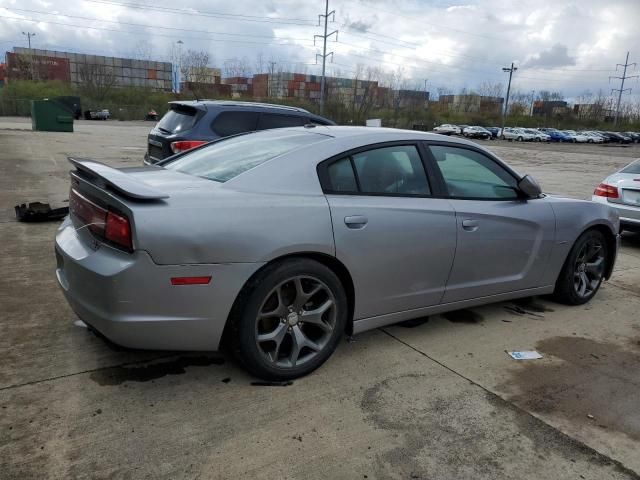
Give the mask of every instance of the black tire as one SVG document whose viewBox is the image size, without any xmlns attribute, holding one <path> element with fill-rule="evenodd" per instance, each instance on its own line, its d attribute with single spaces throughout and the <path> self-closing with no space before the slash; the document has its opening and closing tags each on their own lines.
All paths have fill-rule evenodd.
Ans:
<svg viewBox="0 0 640 480">
<path fill-rule="evenodd" d="M 522 142 L 523 141 L 523 137 L 519 136 L 518 138 L 517 136 L 517 141 L 520 142 Z"/>
<path fill-rule="evenodd" d="M 334 272 L 322 264 L 311 259 L 295 258 L 270 265 L 256 275 L 244 289 L 235 302 L 231 320 L 233 331 L 234 351 L 241 362 L 252 375 L 266 380 L 277 381 L 291 380 L 308 374 L 322 365 L 335 350 L 345 330 L 348 313 L 348 302 L 342 283 Z M 276 361 L 268 357 L 258 342 L 258 316 L 274 290 L 290 279 L 298 276 L 311 277 L 322 283 L 333 296 L 335 307 L 333 329 L 327 336 L 324 345 L 311 358 L 300 365 L 282 367 L 276 364 L 282 346 L 286 342 L 282 339 L 275 349 Z M 299 328 L 309 328 L 309 324 L 304 326 L 300 323 Z M 294 334 L 288 334 L 291 343 Z M 295 357 L 300 360 L 301 355 Z"/>
<path fill-rule="evenodd" d="M 610 258 L 607 241 L 603 233 L 598 230 L 591 229 L 585 232 L 577 239 L 569 254 L 557 279 L 554 292 L 551 297 L 558 302 L 569 305 L 581 305 L 586 303 L 594 297 L 601 285 L 604 278 L 604 274 L 607 270 Z M 599 244 L 602 250 L 598 250 L 602 255 L 602 263 L 597 267 L 599 274 L 594 274 L 593 278 L 585 276 L 589 274 L 584 268 L 585 265 L 589 265 L 585 259 L 580 257 L 589 244 Z M 582 294 L 579 292 L 580 288 L 576 283 L 580 269 L 586 278 L 590 279 L 589 291 Z"/>
</svg>

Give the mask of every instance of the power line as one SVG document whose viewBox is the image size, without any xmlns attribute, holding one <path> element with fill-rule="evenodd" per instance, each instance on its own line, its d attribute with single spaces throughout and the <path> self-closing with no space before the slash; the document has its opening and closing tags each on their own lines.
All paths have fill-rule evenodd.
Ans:
<svg viewBox="0 0 640 480">
<path fill-rule="evenodd" d="M 326 60 L 329 55 L 333 58 L 334 53 L 332 52 L 327 53 L 327 39 L 335 34 L 337 42 L 338 30 L 328 33 L 328 26 L 329 16 L 333 16 L 333 20 L 335 23 L 335 10 L 329 11 L 329 0 L 325 0 L 325 14 L 318 14 L 318 25 L 320 25 L 320 18 L 324 19 L 324 35 L 314 35 L 314 46 L 316 38 L 322 38 L 323 42 L 323 53 L 321 54 L 316 53 L 316 62 L 318 57 L 322 57 L 322 73 L 321 80 L 320 103 L 320 114 L 323 114 L 324 110 L 325 96 L 325 88 Z"/>
<path fill-rule="evenodd" d="M 612 89 L 610 93 L 618 92 L 618 96 L 615 114 L 614 121 L 614 126 L 617 125 L 620 109 L 621 98 L 624 91 L 629 91 L 630 93 L 632 89 L 630 88 L 625 89 L 624 86 L 625 80 L 631 78 L 638 78 L 638 75 L 626 76 L 627 68 L 632 65 L 635 69 L 636 63 L 629 63 L 629 52 L 627 52 L 626 57 L 625 64 L 616 64 L 616 72 L 618 66 L 623 67 L 623 73 L 621 77 L 609 77 L 609 79 L 613 78 L 621 80 L 621 85 L 619 89 Z"/>
<path fill-rule="evenodd" d="M 5 10 L 25 12 L 46 15 L 52 15 L 58 17 L 63 17 L 102 22 L 130 26 L 167 30 L 182 31 L 217 35 L 236 36 L 258 38 L 270 38 L 275 39 L 279 38 L 271 35 L 242 34 L 236 33 L 220 32 L 205 30 L 198 30 L 174 27 L 126 22 L 113 20 L 106 20 L 98 18 L 73 15 L 62 13 L 55 13 L 33 10 L 10 7 L 5 7 Z M 308 41 L 308 39 L 302 38 L 297 38 L 285 37 L 289 40 L 304 41 Z"/>
<path fill-rule="evenodd" d="M 182 14 L 192 16 L 199 16 L 219 18 L 223 18 L 227 20 L 233 20 L 262 23 L 270 23 L 309 26 L 313 26 L 313 23 L 305 19 L 283 18 L 282 19 L 263 16 L 259 16 L 236 14 L 232 14 L 220 12 L 194 11 L 194 10 L 169 7 L 147 4 L 138 4 L 108 0 L 84 0 L 87 2 L 118 6 L 126 8 L 144 10 L 153 10 L 167 13 Z"/>
<path fill-rule="evenodd" d="M 123 34 L 148 36 L 148 32 L 133 31 L 110 28 L 72 24 L 47 20 L 48 21 L 0 15 L 1 18 L 23 22 L 51 24 L 85 29 L 107 31 L 115 32 Z M 300 44 L 271 42 L 259 42 L 225 39 L 217 39 L 206 37 L 200 37 L 154 33 L 155 36 L 171 38 L 182 38 L 198 40 L 204 40 L 216 42 L 223 42 L 249 44 L 264 45 L 278 45 L 299 47 Z"/>
</svg>

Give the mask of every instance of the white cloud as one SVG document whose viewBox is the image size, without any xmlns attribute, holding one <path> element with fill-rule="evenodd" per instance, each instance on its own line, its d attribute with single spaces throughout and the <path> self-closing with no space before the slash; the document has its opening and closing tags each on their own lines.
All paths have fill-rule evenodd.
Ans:
<svg viewBox="0 0 640 480">
<path fill-rule="evenodd" d="M 569 95 L 588 89 L 608 89 L 608 71 L 623 60 L 627 50 L 632 50 L 631 60 L 640 61 L 640 51 L 632 51 L 640 42 L 637 20 L 640 16 L 640 2 L 636 0 L 583 0 L 579 2 L 556 0 L 468 0 L 452 6 L 450 1 L 400 0 L 331 0 L 330 9 L 336 9 L 336 22 L 330 24 L 330 30 L 340 29 L 339 44 L 329 42 L 328 48 L 336 52 L 334 65 L 329 64 L 328 73 L 340 71 L 347 76 L 359 64 L 378 66 L 388 71 L 403 70 L 403 75 L 416 83 L 428 78 L 433 90 L 442 85 L 455 90 L 464 86 L 472 88 L 485 81 L 503 82 L 507 79 L 500 69 L 513 61 L 520 67 L 514 77 L 514 88 L 560 90 Z M 313 35 L 323 32 L 316 24 L 324 3 L 299 0 L 184 0 L 178 3 L 168 0 L 144 0 L 139 2 L 170 9 L 190 9 L 191 16 L 168 11 L 134 9 L 87 0 L 7 0 L 0 9 L 0 48 L 27 45 L 22 31 L 36 31 L 35 47 L 125 56 L 134 54 L 140 40 L 149 42 L 155 59 L 166 60 L 172 44 L 182 38 L 186 48 L 208 51 L 218 67 L 231 57 L 246 57 L 252 66 L 258 53 L 267 61 L 276 61 L 283 69 L 306 68 L 309 73 L 319 73 L 319 66 L 313 66 L 319 47 L 313 47 Z M 200 16 L 201 12 L 227 13 L 240 16 Z M 144 25 L 140 26 L 111 23 L 104 20 Z M 9 20 L 7 16 L 19 17 L 23 20 Z M 127 0 L 112 1 L 132 4 Z M 99 21 L 72 17 L 95 18 Z"/>
</svg>

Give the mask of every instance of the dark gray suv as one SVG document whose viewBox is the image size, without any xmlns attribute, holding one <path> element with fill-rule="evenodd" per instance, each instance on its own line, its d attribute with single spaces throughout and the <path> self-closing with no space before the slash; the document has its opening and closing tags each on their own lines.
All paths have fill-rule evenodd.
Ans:
<svg viewBox="0 0 640 480">
<path fill-rule="evenodd" d="M 153 164 L 163 159 L 219 138 L 252 131 L 314 124 L 321 125 L 336 125 L 332 121 L 299 108 L 269 104 L 250 102 L 208 100 L 180 101 L 170 102 L 170 109 L 148 135 L 148 150 L 145 156 L 145 163 Z"/>
</svg>

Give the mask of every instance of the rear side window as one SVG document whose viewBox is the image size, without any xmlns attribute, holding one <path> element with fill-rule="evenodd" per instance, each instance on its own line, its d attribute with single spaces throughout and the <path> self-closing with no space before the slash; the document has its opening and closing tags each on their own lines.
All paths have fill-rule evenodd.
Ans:
<svg viewBox="0 0 640 480">
<path fill-rule="evenodd" d="M 197 110 L 189 107 L 174 107 L 165 114 L 156 127 L 166 133 L 174 134 L 190 130 L 195 124 L 197 116 L 196 117 Z"/>
<path fill-rule="evenodd" d="M 354 193 L 358 191 L 357 183 L 350 158 L 347 157 L 330 164 L 327 170 L 330 184 L 330 189 L 335 192 Z"/>
<path fill-rule="evenodd" d="M 220 136 L 223 137 L 254 131 L 257 129 L 258 113 L 254 112 L 234 111 L 229 111 L 225 112 L 221 112 L 214 120 L 211 127 L 214 132 Z"/>
<path fill-rule="evenodd" d="M 240 174 L 276 157 L 290 152 L 301 147 L 323 141 L 332 137 L 323 135 L 301 132 L 279 132 L 267 131 L 225 139 L 187 153 L 166 165 L 164 168 L 220 182 L 225 182 Z"/>
<path fill-rule="evenodd" d="M 380 148 L 358 153 L 330 164 L 327 169 L 329 188 L 332 192 L 393 195 L 430 195 L 430 190 L 425 170 L 418 152 L 414 145 L 407 146 L 395 146 Z"/>
<path fill-rule="evenodd" d="M 632 174 L 640 174 L 640 160 L 636 160 L 636 161 L 627 166 L 622 170 L 621 169 L 621 173 Z"/>
<path fill-rule="evenodd" d="M 260 117 L 258 125 L 258 130 L 292 127 L 305 125 L 308 121 L 305 117 L 290 115 L 263 113 Z"/>
</svg>

